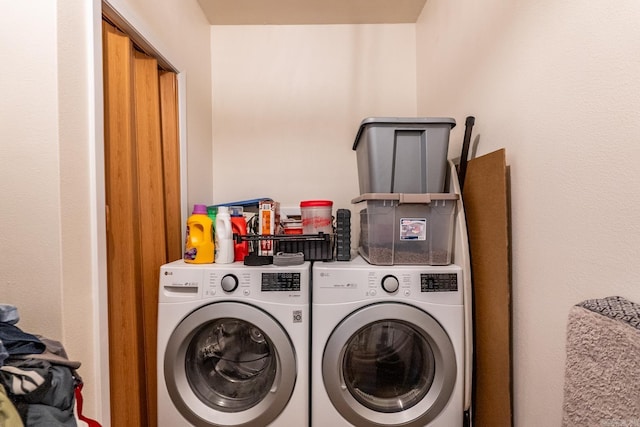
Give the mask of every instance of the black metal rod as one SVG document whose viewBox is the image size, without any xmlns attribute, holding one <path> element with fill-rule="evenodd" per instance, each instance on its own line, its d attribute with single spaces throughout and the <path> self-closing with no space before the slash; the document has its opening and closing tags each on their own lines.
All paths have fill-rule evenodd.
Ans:
<svg viewBox="0 0 640 427">
<path fill-rule="evenodd" d="M 461 192 L 463 189 L 468 160 L 468 156 L 471 138 L 472 131 L 475 121 L 475 117 L 471 116 L 467 116 L 465 123 L 465 133 L 463 141 L 462 149 L 459 167 L 458 172 L 458 178 Z"/>
</svg>

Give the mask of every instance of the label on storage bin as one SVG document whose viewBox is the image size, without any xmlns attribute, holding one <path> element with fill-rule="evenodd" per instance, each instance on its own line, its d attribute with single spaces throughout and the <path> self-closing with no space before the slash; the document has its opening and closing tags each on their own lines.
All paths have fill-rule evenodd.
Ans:
<svg viewBox="0 0 640 427">
<path fill-rule="evenodd" d="M 422 241 L 426 240 L 427 228 L 427 222 L 426 218 L 400 218 L 400 234 L 399 239 L 402 241 L 411 240 L 415 240 Z"/>
</svg>

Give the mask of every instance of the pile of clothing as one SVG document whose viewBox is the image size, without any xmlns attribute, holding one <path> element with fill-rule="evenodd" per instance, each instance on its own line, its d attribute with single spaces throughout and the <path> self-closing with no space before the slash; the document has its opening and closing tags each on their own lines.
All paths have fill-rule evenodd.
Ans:
<svg viewBox="0 0 640 427">
<path fill-rule="evenodd" d="M 18 426 L 77 427 L 77 422 L 74 413 L 76 388 L 81 387 L 82 382 L 76 371 L 80 366 L 80 362 L 69 360 L 61 343 L 44 337 L 27 333 L 16 326 L 19 319 L 17 307 L 0 303 L 0 425 L 9 427 Z"/>
</svg>

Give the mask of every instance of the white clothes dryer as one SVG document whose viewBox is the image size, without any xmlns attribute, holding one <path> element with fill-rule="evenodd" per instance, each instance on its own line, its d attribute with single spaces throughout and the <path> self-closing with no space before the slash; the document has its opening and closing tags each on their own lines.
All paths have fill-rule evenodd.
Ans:
<svg viewBox="0 0 640 427">
<path fill-rule="evenodd" d="M 465 315 L 463 293 L 463 269 L 458 265 L 438 266 L 373 266 L 358 256 L 347 262 L 315 263 L 312 270 L 312 381 L 311 419 L 314 426 L 348 426 L 459 427 L 463 425 L 465 406 Z"/>
<path fill-rule="evenodd" d="M 161 266 L 158 314 L 158 425 L 169 427 L 192 425 L 224 427 L 263 426 L 309 426 L 309 340 L 310 318 L 310 262 L 295 266 L 269 266 L 250 267 L 238 262 L 231 264 L 188 264 L 181 260 Z"/>
</svg>

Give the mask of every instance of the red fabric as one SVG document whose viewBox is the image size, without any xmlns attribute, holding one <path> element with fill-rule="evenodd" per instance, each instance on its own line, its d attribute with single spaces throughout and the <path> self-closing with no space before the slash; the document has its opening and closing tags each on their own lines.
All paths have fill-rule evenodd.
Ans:
<svg viewBox="0 0 640 427">
<path fill-rule="evenodd" d="M 81 392 L 83 387 L 83 383 L 78 383 L 75 388 L 75 393 L 77 408 L 78 418 L 86 423 L 90 427 L 102 427 L 98 422 L 94 420 L 84 416 L 82 413 L 83 409 L 83 397 Z"/>
</svg>

